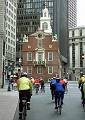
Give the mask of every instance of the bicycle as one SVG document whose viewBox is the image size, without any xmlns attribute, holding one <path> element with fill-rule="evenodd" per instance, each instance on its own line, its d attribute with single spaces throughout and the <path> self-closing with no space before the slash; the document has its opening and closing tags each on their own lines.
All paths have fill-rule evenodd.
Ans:
<svg viewBox="0 0 85 120">
<path fill-rule="evenodd" d="M 26 120 L 27 112 L 27 98 L 25 97 L 23 97 L 22 100 L 23 109 L 22 114 L 22 120 Z"/>
<path fill-rule="evenodd" d="M 62 93 L 60 92 L 58 92 L 56 98 L 55 97 L 56 101 L 56 104 L 55 102 L 57 111 L 61 116 L 62 108 L 62 97 L 61 99 Z"/>
</svg>

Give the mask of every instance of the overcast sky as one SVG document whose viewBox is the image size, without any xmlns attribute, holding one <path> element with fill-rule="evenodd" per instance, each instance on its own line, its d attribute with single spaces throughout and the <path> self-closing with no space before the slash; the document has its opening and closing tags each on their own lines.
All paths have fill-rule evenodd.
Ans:
<svg viewBox="0 0 85 120">
<path fill-rule="evenodd" d="M 77 26 L 85 26 L 85 0 L 77 0 Z"/>
</svg>

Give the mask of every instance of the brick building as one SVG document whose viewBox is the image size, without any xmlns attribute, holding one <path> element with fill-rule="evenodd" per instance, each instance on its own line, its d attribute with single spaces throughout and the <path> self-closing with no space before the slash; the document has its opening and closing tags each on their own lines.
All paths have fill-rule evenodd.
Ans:
<svg viewBox="0 0 85 120">
<path fill-rule="evenodd" d="M 60 75 L 61 73 L 60 54 L 59 56 L 59 47 L 57 38 L 52 36 L 51 34 L 43 32 L 44 31 L 39 30 L 38 31 L 28 37 L 26 41 L 22 43 L 22 57 L 23 61 L 22 59 L 23 71 L 24 71 L 28 72 L 29 76 L 34 76 L 32 77 L 36 78 L 42 77 L 47 80 L 51 77 L 58 75 L 56 74 Z"/>
<path fill-rule="evenodd" d="M 57 76 L 57 73 L 60 77 L 61 75 L 61 66 L 59 50 L 59 43 L 57 39 L 57 38 L 56 34 L 55 36 L 52 35 L 51 22 L 51 17 L 50 17 L 48 9 L 47 9 L 45 5 L 45 9 L 41 12 L 43 13 L 41 18 L 40 19 L 40 25 L 39 30 L 38 30 L 34 33 L 28 36 L 29 37 L 24 36 L 22 46 L 21 53 L 22 51 L 22 57 L 23 71 L 24 71 L 28 72 L 29 76 L 31 76 L 35 78 L 39 78 L 41 77 L 45 79 L 46 80 L 47 80 L 52 77 L 55 76 Z"/>
</svg>

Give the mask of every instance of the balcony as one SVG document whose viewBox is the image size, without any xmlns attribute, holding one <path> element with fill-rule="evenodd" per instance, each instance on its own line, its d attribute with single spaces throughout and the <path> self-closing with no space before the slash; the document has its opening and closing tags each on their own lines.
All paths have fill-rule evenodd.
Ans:
<svg viewBox="0 0 85 120">
<path fill-rule="evenodd" d="M 46 66 L 46 60 L 42 61 L 36 61 L 34 60 L 33 62 L 34 66 Z"/>
</svg>

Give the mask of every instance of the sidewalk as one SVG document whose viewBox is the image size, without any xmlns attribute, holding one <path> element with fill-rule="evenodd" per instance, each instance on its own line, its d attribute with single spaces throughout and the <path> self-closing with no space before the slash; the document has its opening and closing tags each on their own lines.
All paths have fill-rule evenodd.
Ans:
<svg viewBox="0 0 85 120">
<path fill-rule="evenodd" d="M 16 112 L 16 110 L 18 102 L 18 92 L 16 91 L 7 91 L 7 86 L 8 88 L 7 84 L 3 89 L 1 87 L 0 90 L 0 120 L 13 120 L 15 112 Z"/>
</svg>

